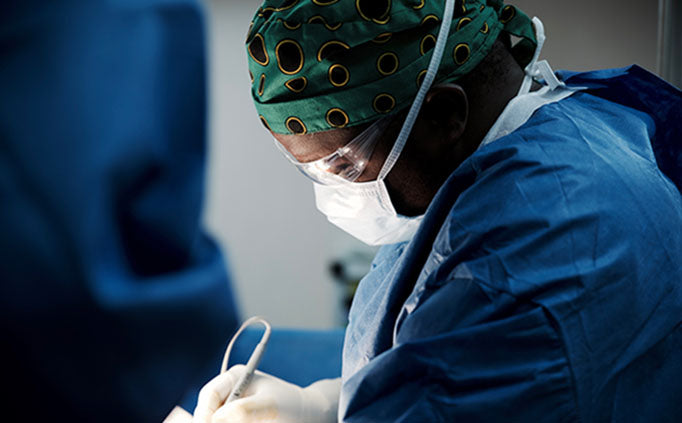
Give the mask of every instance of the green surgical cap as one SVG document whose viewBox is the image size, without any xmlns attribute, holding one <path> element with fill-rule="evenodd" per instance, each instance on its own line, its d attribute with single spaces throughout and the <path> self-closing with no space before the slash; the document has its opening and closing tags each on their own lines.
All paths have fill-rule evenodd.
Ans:
<svg viewBox="0 0 682 423">
<path fill-rule="evenodd" d="M 411 104 L 426 73 L 443 15 L 445 0 L 267 0 L 257 12 L 249 30 L 246 42 L 252 83 L 252 95 L 262 123 L 272 132 L 284 134 L 304 134 L 357 125 L 375 120 L 383 115 L 403 109 Z M 499 0 L 457 0 L 454 19 L 435 83 L 450 82 L 472 71 L 488 53 L 502 31 L 520 38 L 511 52 L 523 67 L 532 59 L 536 42 L 531 20 L 520 10 Z"/>
</svg>

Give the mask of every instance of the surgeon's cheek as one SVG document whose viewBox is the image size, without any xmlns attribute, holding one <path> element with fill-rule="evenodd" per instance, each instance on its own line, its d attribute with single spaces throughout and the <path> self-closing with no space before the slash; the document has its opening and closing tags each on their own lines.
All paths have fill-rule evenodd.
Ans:
<svg viewBox="0 0 682 423">
<path fill-rule="evenodd" d="M 276 402 L 271 399 L 265 399 L 253 397 L 243 399 L 234 401 L 220 408 L 213 416 L 212 423 L 235 423 L 278 422 L 279 411 Z"/>
</svg>

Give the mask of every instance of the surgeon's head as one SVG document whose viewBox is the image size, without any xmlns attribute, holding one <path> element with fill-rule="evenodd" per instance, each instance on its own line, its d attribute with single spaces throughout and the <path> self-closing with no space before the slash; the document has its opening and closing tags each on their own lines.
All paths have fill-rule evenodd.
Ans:
<svg viewBox="0 0 682 423">
<path fill-rule="evenodd" d="M 274 136 L 287 155 L 318 184 L 333 184 L 338 181 L 356 183 L 383 179 L 397 214 L 410 216 L 422 214 L 443 182 L 459 163 L 471 154 L 508 101 L 517 91 L 523 77 L 523 68 L 531 59 L 536 44 L 531 22 L 521 11 L 498 0 L 456 0 L 449 33 L 443 40 L 444 52 L 405 145 L 388 174 L 384 167 L 417 93 L 425 80 L 444 14 L 444 1 L 408 0 L 268 0 L 258 11 L 249 30 L 247 45 L 253 97 L 262 123 Z M 511 34 L 519 40 L 512 49 L 509 42 Z"/>
</svg>

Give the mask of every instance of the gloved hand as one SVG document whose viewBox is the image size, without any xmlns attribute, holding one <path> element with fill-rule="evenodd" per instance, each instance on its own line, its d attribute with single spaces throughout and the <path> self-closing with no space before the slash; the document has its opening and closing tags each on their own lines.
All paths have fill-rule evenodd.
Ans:
<svg viewBox="0 0 682 423">
<path fill-rule="evenodd" d="M 194 413 L 193 423 L 246 423 L 257 422 L 280 423 L 329 423 L 336 422 L 341 383 L 339 379 L 329 379 L 321 380 L 303 388 L 257 370 L 243 398 L 224 404 L 233 387 L 245 370 L 245 365 L 236 365 L 207 383 L 200 391 L 197 406 Z"/>
</svg>

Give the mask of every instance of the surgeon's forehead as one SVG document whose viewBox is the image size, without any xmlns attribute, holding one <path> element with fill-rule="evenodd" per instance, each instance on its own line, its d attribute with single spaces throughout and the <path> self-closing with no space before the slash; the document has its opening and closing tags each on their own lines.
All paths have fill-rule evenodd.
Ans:
<svg viewBox="0 0 682 423">
<path fill-rule="evenodd" d="M 300 162 L 307 162 L 317 160 L 330 154 L 347 144 L 365 129 L 367 125 L 361 125 L 356 127 L 336 129 L 327 131 L 301 135 L 281 134 L 272 134 L 279 143 Z"/>
</svg>

